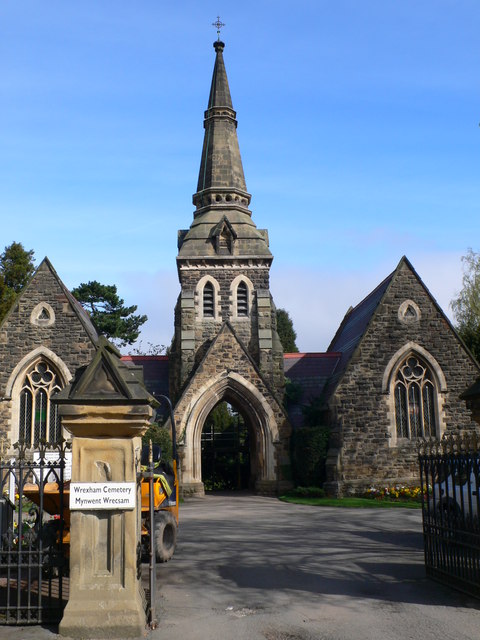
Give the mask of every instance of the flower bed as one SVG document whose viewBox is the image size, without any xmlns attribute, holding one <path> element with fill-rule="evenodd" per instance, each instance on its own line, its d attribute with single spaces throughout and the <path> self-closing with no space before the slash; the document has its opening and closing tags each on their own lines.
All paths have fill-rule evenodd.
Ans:
<svg viewBox="0 0 480 640">
<path fill-rule="evenodd" d="M 413 487 L 405 486 L 370 487 L 364 494 L 363 497 L 378 500 L 401 501 L 414 501 L 421 502 L 422 498 L 422 488 L 417 486 Z"/>
</svg>

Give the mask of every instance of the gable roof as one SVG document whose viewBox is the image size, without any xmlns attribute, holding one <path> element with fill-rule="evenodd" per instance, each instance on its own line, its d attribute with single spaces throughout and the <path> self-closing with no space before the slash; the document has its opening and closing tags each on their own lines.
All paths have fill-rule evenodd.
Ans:
<svg viewBox="0 0 480 640">
<path fill-rule="evenodd" d="M 341 352 L 341 358 L 339 364 L 325 390 L 325 394 L 327 398 L 334 392 L 355 352 L 359 347 L 374 317 L 390 286 L 403 266 L 407 267 L 413 275 L 452 332 L 478 368 L 474 357 L 458 335 L 455 329 L 436 300 L 420 277 L 407 257 L 403 256 L 400 260 L 395 270 L 356 306 L 348 311 L 328 348 L 327 352 Z"/>
<path fill-rule="evenodd" d="M 403 257 L 396 270 L 388 276 L 371 292 L 359 303 L 355 307 L 348 310 L 327 350 L 327 353 L 335 352 L 341 354 L 340 358 L 335 374 L 335 379 L 338 380 L 344 371 L 366 331 L 378 307 L 402 262 Z"/>
<path fill-rule="evenodd" d="M 7 322 L 17 305 L 22 298 L 27 295 L 39 272 L 45 269 L 49 270 L 67 299 L 72 309 L 85 330 L 92 343 L 96 344 L 99 334 L 88 314 L 82 306 L 71 293 L 59 277 L 48 257 L 45 257 L 41 262 L 26 285 L 15 299 L 14 302 L 0 325 L 0 327 Z"/>
<path fill-rule="evenodd" d="M 266 379 L 233 327 L 230 322 L 224 321 L 195 368 L 185 382 L 175 403 L 176 407 L 181 405 L 189 395 L 190 390 L 198 384 L 198 379 L 211 380 L 211 371 L 208 367 L 208 362 L 212 360 L 216 363 L 221 362 L 219 373 L 223 375 L 225 371 L 229 374 L 236 371 L 244 376 L 246 371 L 248 377 L 253 371 L 258 378 L 255 382 L 256 387 L 260 381 L 264 388 L 263 393 L 268 393 L 280 412 L 287 416 L 282 401 Z M 238 355 L 234 356 L 237 346 L 240 350 L 245 359 L 242 364 L 243 372 L 237 369 Z M 229 354 L 232 354 L 232 360 L 229 362 Z"/>
</svg>

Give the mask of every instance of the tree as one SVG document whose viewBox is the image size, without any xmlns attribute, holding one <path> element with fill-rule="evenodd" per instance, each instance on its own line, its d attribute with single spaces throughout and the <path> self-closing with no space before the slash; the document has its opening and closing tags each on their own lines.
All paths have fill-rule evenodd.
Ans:
<svg viewBox="0 0 480 640">
<path fill-rule="evenodd" d="M 475 253 L 470 247 L 466 255 L 462 257 L 463 269 L 462 288 L 457 297 L 452 300 L 451 305 L 456 321 L 456 328 L 460 336 L 468 347 L 480 362 L 480 253 Z"/>
<path fill-rule="evenodd" d="M 297 335 L 294 329 L 292 320 L 286 310 L 282 309 L 277 309 L 276 312 L 277 326 L 277 330 L 283 349 L 285 353 L 298 353 L 298 348 L 296 344 L 296 339 Z"/>
<path fill-rule="evenodd" d="M 157 356 L 166 354 L 169 355 L 169 349 L 166 345 L 158 344 L 147 342 L 147 347 L 143 347 L 143 342 L 141 339 L 136 346 L 129 351 L 128 355 L 135 356 Z"/>
<path fill-rule="evenodd" d="M 10 245 L 5 247 L 4 251 L 0 256 L 0 321 L 3 319 L 9 310 L 18 294 L 27 283 L 35 270 L 35 266 L 33 262 L 34 250 L 26 251 L 21 243 L 14 242 Z"/>
<path fill-rule="evenodd" d="M 141 325 L 147 321 L 147 315 L 135 315 L 136 305 L 124 307 L 124 300 L 118 297 L 116 285 L 104 285 L 95 280 L 87 283 L 82 283 L 71 291 L 75 297 L 89 313 L 95 325 L 100 333 L 113 340 L 121 347 L 135 342 L 139 335 Z"/>
</svg>

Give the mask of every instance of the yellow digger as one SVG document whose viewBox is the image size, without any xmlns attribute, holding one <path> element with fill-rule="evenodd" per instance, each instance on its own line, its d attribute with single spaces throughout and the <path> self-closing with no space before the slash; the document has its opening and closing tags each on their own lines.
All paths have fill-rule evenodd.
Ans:
<svg viewBox="0 0 480 640">
<path fill-rule="evenodd" d="M 178 508 L 179 500 L 179 488 L 175 447 L 173 459 L 171 464 L 162 462 L 161 457 L 161 450 L 158 444 L 144 445 L 142 449 L 141 463 L 143 475 L 141 486 L 142 532 L 142 543 L 147 543 L 152 525 L 154 529 L 156 562 L 167 562 L 173 556 L 176 546 L 179 512 Z M 153 499 L 149 500 L 152 494 Z"/>
<path fill-rule="evenodd" d="M 176 547 L 179 513 L 178 509 L 179 499 L 179 486 L 177 468 L 175 433 L 173 433 L 173 459 L 171 463 L 161 461 L 161 448 L 157 444 L 144 445 L 141 454 L 142 478 L 141 483 L 142 545 L 147 550 L 150 546 L 150 531 L 153 523 L 156 562 L 167 562 L 173 555 Z M 62 529 L 62 542 L 68 548 L 70 541 L 70 510 L 69 505 L 70 481 L 65 481 L 63 488 L 63 504 L 61 505 L 61 496 L 58 482 L 46 482 L 41 493 L 38 484 L 25 484 L 23 491 L 24 496 L 37 505 L 43 504 L 43 510 L 54 518 L 48 523 L 47 531 L 53 535 L 52 543 L 59 542 L 59 533 Z M 150 494 L 154 497 L 150 503 Z"/>
</svg>

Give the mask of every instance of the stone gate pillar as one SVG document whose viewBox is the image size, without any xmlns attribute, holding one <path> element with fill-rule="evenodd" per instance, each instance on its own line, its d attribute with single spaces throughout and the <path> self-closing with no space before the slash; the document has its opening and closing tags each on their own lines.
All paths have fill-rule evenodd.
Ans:
<svg viewBox="0 0 480 640">
<path fill-rule="evenodd" d="M 60 634 L 75 638 L 93 638 L 137 637 L 143 635 L 146 625 L 145 600 L 140 581 L 139 559 L 141 522 L 140 486 L 137 480 L 140 462 L 141 436 L 148 427 L 153 412 L 152 405 L 155 401 L 146 391 L 141 382 L 137 369 L 132 369 L 121 362 L 119 353 L 102 337 L 98 345 L 98 350 L 89 366 L 78 371 L 73 383 L 57 395 L 62 424 L 72 435 L 72 476 L 70 488 L 71 525 L 70 566 L 70 596 L 60 626 Z"/>
</svg>

